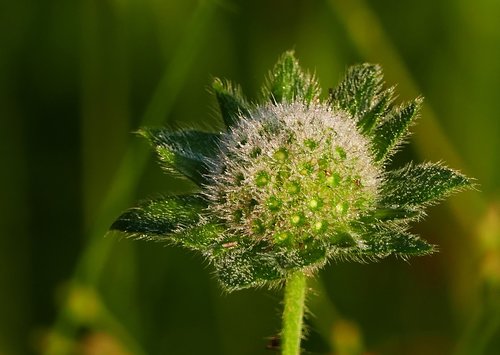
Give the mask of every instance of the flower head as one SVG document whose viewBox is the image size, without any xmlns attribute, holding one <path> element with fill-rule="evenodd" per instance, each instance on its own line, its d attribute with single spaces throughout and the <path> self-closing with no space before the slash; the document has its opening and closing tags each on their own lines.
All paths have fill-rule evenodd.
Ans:
<svg viewBox="0 0 500 355">
<path fill-rule="evenodd" d="M 387 162 L 406 136 L 408 128 L 418 114 L 421 98 L 394 108 L 392 88 L 384 89 L 380 67 L 364 63 L 350 68 L 342 82 L 330 94 L 327 100 L 321 100 L 319 86 L 313 76 L 302 72 L 292 52 L 287 52 L 278 61 L 263 91 L 265 97 L 262 103 L 250 105 L 237 88 L 216 78 L 213 87 L 227 131 L 211 133 L 192 130 L 172 131 L 165 129 L 146 129 L 141 132 L 155 148 L 164 168 L 193 180 L 201 188 L 196 193 L 147 201 L 121 215 L 111 228 L 139 238 L 168 240 L 201 252 L 214 264 L 221 283 L 228 290 L 279 282 L 285 279 L 290 271 L 301 269 L 310 273 L 330 260 L 337 258 L 356 260 L 378 259 L 393 254 L 404 258 L 432 253 L 435 247 L 407 231 L 410 222 L 423 216 L 425 207 L 460 189 L 471 186 L 471 181 L 459 173 L 438 164 L 408 165 L 398 170 L 386 171 Z"/>
</svg>

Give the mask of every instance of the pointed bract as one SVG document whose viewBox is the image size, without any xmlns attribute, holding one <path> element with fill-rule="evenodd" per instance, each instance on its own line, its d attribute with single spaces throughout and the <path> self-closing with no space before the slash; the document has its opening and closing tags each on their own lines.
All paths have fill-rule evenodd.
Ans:
<svg viewBox="0 0 500 355">
<path fill-rule="evenodd" d="M 394 98 L 394 88 L 390 88 L 383 91 L 377 95 L 373 99 L 373 103 L 372 107 L 363 114 L 359 119 L 357 123 L 358 127 L 363 135 L 370 136 L 373 130 L 377 125 L 389 113 Z"/>
<path fill-rule="evenodd" d="M 243 95 L 239 86 L 234 86 L 228 81 L 223 81 L 219 78 L 215 78 L 212 84 L 212 89 L 215 94 L 223 121 L 228 128 L 237 124 L 241 116 L 244 116 L 249 114 L 250 107 Z"/>
<path fill-rule="evenodd" d="M 376 161 L 382 161 L 392 154 L 406 137 L 408 130 L 412 122 L 417 116 L 422 103 L 422 98 L 418 98 L 413 101 L 397 109 L 395 109 L 388 115 L 387 119 L 380 124 L 373 132 L 373 143 Z"/>
<path fill-rule="evenodd" d="M 217 150 L 220 134 L 195 131 L 191 130 L 173 132 L 166 129 L 165 128 L 139 130 L 139 134 L 147 138 L 155 150 L 161 162 L 164 169 L 170 173 L 179 173 L 199 185 L 205 182 L 205 175 L 207 171 L 206 159 L 213 156 Z"/>
<path fill-rule="evenodd" d="M 267 282 L 282 279 L 283 275 L 280 271 L 276 261 L 266 253 L 262 245 L 246 245 L 232 244 L 231 242 L 221 243 L 215 251 L 212 260 L 216 268 L 218 278 L 225 290 L 229 292 L 246 288 L 263 285 Z"/>
<path fill-rule="evenodd" d="M 359 123 L 365 115 L 370 112 L 381 98 L 380 96 L 383 86 L 383 77 L 381 67 L 376 65 L 366 63 L 353 66 L 348 69 L 345 76 L 337 87 L 331 92 L 330 99 L 333 106 L 339 109 L 349 112 L 355 119 Z"/>
<path fill-rule="evenodd" d="M 365 248 L 360 251 L 368 255 L 372 254 L 375 257 L 385 257 L 392 254 L 403 258 L 407 258 L 413 256 L 421 256 L 430 254 L 435 251 L 435 247 L 419 237 L 409 233 L 401 231 L 386 229 L 368 235 L 364 238 Z"/>
<path fill-rule="evenodd" d="M 314 268 L 318 266 L 322 266 L 324 264 L 327 253 L 327 247 L 323 241 L 312 238 L 304 240 L 300 248 L 280 248 L 275 250 L 276 258 L 281 268 L 285 270 L 291 270 L 306 267 Z"/>
<path fill-rule="evenodd" d="M 201 215 L 206 207 L 206 202 L 200 197 L 193 195 L 187 196 L 172 196 L 160 199 L 144 201 L 137 206 L 126 211 L 111 225 L 110 229 L 122 232 L 130 236 L 141 239 L 156 239 L 169 236 L 178 233 L 185 232 L 199 223 Z"/>
<path fill-rule="evenodd" d="M 187 248 L 201 251 L 204 253 L 208 252 L 210 247 L 214 244 L 214 240 L 217 240 L 225 231 L 225 227 L 219 223 L 203 221 L 206 223 L 200 223 L 197 225 L 184 229 L 173 236 L 171 236 L 172 241 L 178 243 Z"/>
<path fill-rule="evenodd" d="M 318 100 L 320 92 L 319 85 L 314 77 L 308 73 L 302 71 L 297 60 L 294 55 L 293 51 L 288 51 L 282 55 L 273 69 L 270 73 L 268 81 L 264 87 L 263 91 L 265 99 L 269 99 L 277 103 L 290 103 L 295 101 L 299 101 L 308 104 Z"/>
<path fill-rule="evenodd" d="M 360 217 L 360 220 L 366 223 L 372 223 L 403 220 L 401 221 L 410 221 L 419 218 L 422 214 L 422 212 L 410 206 L 401 206 L 397 207 L 385 206 L 380 206 L 364 217 Z"/>
<path fill-rule="evenodd" d="M 451 194 L 462 189 L 472 187 L 472 181 L 462 174 L 437 163 L 428 163 L 417 165 L 410 164 L 400 169 L 387 172 L 387 181 L 383 189 L 382 194 L 383 198 L 381 202 L 386 205 L 397 208 L 425 206 L 439 201 Z"/>
</svg>

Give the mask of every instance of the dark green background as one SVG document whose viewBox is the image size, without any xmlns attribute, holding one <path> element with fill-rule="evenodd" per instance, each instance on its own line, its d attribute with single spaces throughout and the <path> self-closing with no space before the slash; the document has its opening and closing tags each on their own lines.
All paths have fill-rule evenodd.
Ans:
<svg viewBox="0 0 500 355">
<path fill-rule="evenodd" d="M 189 184 L 165 176 L 154 163 L 144 141 L 130 133 L 145 124 L 180 126 L 219 126 L 214 99 L 207 91 L 212 74 L 239 82 L 249 97 L 255 97 L 268 70 L 283 51 L 293 48 L 302 65 L 316 72 L 325 91 L 336 84 L 348 64 L 366 61 L 382 64 L 389 84 L 397 84 L 401 101 L 422 94 L 425 98 L 424 110 L 409 145 L 394 161 L 395 167 L 407 161 L 444 161 L 478 180 L 480 191 L 461 193 L 439 207 L 430 208 L 427 220 L 415 226 L 414 231 L 441 247 L 437 255 L 405 261 L 390 258 L 375 264 L 331 263 L 320 273 L 310 297 L 309 337 L 304 346 L 314 354 L 461 354 L 500 354 L 500 104 L 500 2 L 491 0 L 351 1 L 310 1 L 78 0 L 14 0 L 0 3 L 0 354 L 266 354 L 267 338 L 279 332 L 281 292 L 262 289 L 223 294 L 213 275 L 213 270 L 202 258 L 184 250 L 103 235 L 114 218 L 136 200 L 162 192 L 189 191 Z"/>
</svg>

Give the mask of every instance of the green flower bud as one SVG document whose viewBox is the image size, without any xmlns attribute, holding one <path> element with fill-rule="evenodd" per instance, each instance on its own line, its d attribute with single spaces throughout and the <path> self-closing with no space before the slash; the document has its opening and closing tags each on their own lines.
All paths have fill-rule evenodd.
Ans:
<svg viewBox="0 0 500 355">
<path fill-rule="evenodd" d="M 310 106 L 297 102 L 295 103 L 260 107 L 248 117 L 242 117 L 238 125 L 223 137 L 221 144 L 221 153 L 210 178 L 214 182 L 208 194 L 218 219 L 225 221 L 229 229 L 237 233 L 244 233 L 249 240 L 263 241 L 270 246 L 282 245 L 284 240 L 293 248 L 301 249 L 300 241 L 311 235 L 319 241 L 327 241 L 340 230 L 349 230 L 351 223 L 357 219 L 362 208 L 364 214 L 375 208 L 381 179 L 380 167 L 372 160 L 368 141 L 359 133 L 354 124 L 344 113 L 322 105 Z M 246 204 L 247 195 L 256 203 L 239 224 L 229 217 Z M 349 209 L 350 205 L 362 206 L 354 210 Z M 297 237 L 284 237 L 283 232 Z M 239 144 L 244 136 L 246 144 Z M 235 178 L 242 173 L 246 178 Z M 236 179 L 241 184 L 233 184 Z M 255 228 L 264 224 L 265 228 Z"/>
<path fill-rule="evenodd" d="M 202 253 L 215 267 L 221 282 L 228 291 L 287 280 L 292 272 L 299 270 L 310 273 L 330 259 L 368 260 L 394 254 L 404 258 L 432 253 L 433 246 L 407 231 L 410 222 L 423 216 L 424 208 L 456 191 L 473 186 L 471 179 L 440 164 L 409 164 L 399 170 L 386 170 L 389 160 L 407 135 L 408 128 L 417 116 L 422 100 L 418 98 L 402 105 L 393 106 L 393 89 L 384 89 L 381 69 L 378 65 L 363 64 L 352 67 L 338 86 L 332 90 L 326 100 L 321 100 L 319 85 L 313 76 L 301 70 L 292 52 L 286 52 L 276 65 L 262 91 L 265 99 L 254 104 L 248 103 L 237 86 L 216 79 L 212 85 L 226 130 L 217 134 L 192 130 L 144 129 L 140 133 L 149 140 L 167 171 L 185 176 L 198 186 L 199 190 L 191 195 L 171 196 L 147 201 L 123 213 L 110 228 L 137 238 L 169 240 Z"/>
</svg>

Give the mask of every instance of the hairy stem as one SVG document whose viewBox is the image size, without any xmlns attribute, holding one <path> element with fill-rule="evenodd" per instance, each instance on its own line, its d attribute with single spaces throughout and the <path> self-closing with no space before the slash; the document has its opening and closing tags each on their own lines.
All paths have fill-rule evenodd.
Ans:
<svg viewBox="0 0 500 355">
<path fill-rule="evenodd" d="M 295 271 L 287 280 L 285 289 L 284 300 L 283 325 L 282 334 L 282 355 L 300 355 L 300 344 L 302 332 L 306 286 L 306 277 L 302 271 Z"/>
</svg>

